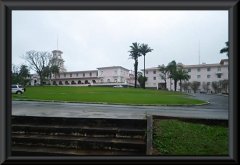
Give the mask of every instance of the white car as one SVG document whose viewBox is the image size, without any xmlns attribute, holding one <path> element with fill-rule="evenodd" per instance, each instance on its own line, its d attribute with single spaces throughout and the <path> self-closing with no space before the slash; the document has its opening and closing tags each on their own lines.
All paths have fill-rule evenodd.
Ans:
<svg viewBox="0 0 240 165">
<path fill-rule="evenodd" d="M 117 85 L 112 87 L 116 88 L 123 88 L 123 86 L 121 85 Z"/>
<path fill-rule="evenodd" d="M 12 87 L 12 93 L 19 94 L 20 94 L 24 93 L 24 89 L 22 85 L 17 85 L 13 84 Z"/>
</svg>

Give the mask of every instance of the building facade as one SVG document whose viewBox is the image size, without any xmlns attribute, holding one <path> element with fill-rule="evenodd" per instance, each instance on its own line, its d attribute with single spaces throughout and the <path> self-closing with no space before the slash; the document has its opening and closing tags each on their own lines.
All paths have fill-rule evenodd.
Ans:
<svg viewBox="0 0 240 165">
<path fill-rule="evenodd" d="M 183 69 L 187 71 L 191 78 L 187 81 L 190 82 L 196 81 L 200 82 L 199 90 L 198 88 L 197 92 L 199 92 L 203 91 L 207 93 L 215 92 L 211 84 L 211 83 L 215 81 L 219 82 L 221 80 L 228 80 L 228 73 L 229 75 L 228 68 L 228 59 L 224 59 L 220 61 L 220 63 L 213 64 L 209 64 L 203 63 L 199 65 L 183 65 Z M 161 75 L 162 73 L 160 72 L 158 67 L 155 67 L 151 68 L 146 68 L 145 71 L 145 75 L 148 79 L 146 82 L 146 87 L 151 88 L 161 89 L 165 89 L 165 83 L 164 79 Z M 166 78 L 167 89 L 170 90 L 174 90 L 174 81 L 170 79 Z M 187 91 L 183 92 L 193 93 L 193 91 L 190 86 L 189 86 Z M 177 91 L 180 91 L 180 82 L 178 82 L 177 85 Z M 224 92 L 222 91 L 219 86 L 219 89 L 217 89 L 216 93 L 220 93 Z M 206 89 L 204 89 L 203 84 L 207 85 Z M 168 73 L 167 76 L 168 78 Z"/>
<path fill-rule="evenodd" d="M 64 61 L 62 57 L 62 52 L 58 50 L 52 51 L 53 55 L 52 60 L 56 62 L 60 65 L 60 74 L 52 74 L 51 79 L 49 76 L 47 84 L 52 85 L 72 85 L 77 86 L 98 85 L 109 85 L 124 84 L 130 86 L 134 86 L 135 77 L 134 76 L 134 72 L 121 66 L 100 67 L 95 70 L 75 71 L 67 71 L 64 67 Z M 228 59 L 223 59 L 219 63 L 213 64 L 209 64 L 203 63 L 199 65 L 183 65 L 183 69 L 187 71 L 190 76 L 189 82 L 197 81 L 201 83 L 197 92 L 203 91 L 208 93 L 215 92 L 211 84 L 212 82 L 222 80 L 228 80 Z M 154 67 L 150 68 L 145 68 L 145 76 L 148 78 L 146 82 L 146 88 L 151 88 L 159 90 L 165 90 L 165 81 L 160 72 L 158 67 Z M 37 74 L 33 74 L 28 78 L 31 80 L 30 85 L 40 84 L 39 76 Z M 174 81 L 166 77 L 166 84 L 167 90 L 174 91 Z M 181 90 L 184 92 L 193 93 L 193 91 L 189 85 L 187 91 Z M 177 84 L 177 91 L 180 91 L 180 81 Z M 222 89 L 218 88 L 216 92 L 219 93 L 223 93 Z M 207 88 L 205 90 L 203 84 L 207 84 Z M 137 82 L 138 86 L 140 84 Z M 169 76 L 167 73 L 167 77 Z"/>
</svg>

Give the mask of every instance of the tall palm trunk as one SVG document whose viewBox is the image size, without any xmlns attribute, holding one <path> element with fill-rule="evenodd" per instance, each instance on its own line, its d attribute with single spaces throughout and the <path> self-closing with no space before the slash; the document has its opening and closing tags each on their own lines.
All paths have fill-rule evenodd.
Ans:
<svg viewBox="0 0 240 165">
<path fill-rule="evenodd" d="M 167 90 L 167 86 L 166 79 L 165 77 L 165 90 Z"/>
<path fill-rule="evenodd" d="M 135 60 L 134 69 L 135 67 L 135 89 L 137 86 L 137 72 L 138 64 L 138 60 Z"/>
<path fill-rule="evenodd" d="M 144 78 L 143 89 L 145 89 L 145 54 L 144 57 Z"/>
<path fill-rule="evenodd" d="M 182 87 L 181 78 L 180 81 L 180 92 L 182 92 Z"/>
<path fill-rule="evenodd" d="M 177 82 L 178 81 L 174 80 L 174 90 L 176 91 Z"/>
</svg>

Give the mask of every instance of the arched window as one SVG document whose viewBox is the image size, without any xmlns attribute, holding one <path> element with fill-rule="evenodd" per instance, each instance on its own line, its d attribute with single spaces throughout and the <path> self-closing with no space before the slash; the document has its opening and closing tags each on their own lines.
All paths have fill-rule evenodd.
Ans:
<svg viewBox="0 0 240 165">
<path fill-rule="evenodd" d="M 81 81 L 79 79 L 78 84 L 81 84 Z"/>
<path fill-rule="evenodd" d="M 96 83 L 96 81 L 94 80 L 91 81 L 94 83 Z"/>
<path fill-rule="evenodd" d="M 62 80 L 61 82 L 60 80 L 59 85 L 63 85 Z"/>
<path fill-rule="evenodd" d="M 88 80 L 85 80 L 85 84 L 88 84 Z"/>
<path fill-rule="evenodd" d="M 68 81 L 65 81 L 65 84 L 68 85 L 69 84 Z"/>
</svg>

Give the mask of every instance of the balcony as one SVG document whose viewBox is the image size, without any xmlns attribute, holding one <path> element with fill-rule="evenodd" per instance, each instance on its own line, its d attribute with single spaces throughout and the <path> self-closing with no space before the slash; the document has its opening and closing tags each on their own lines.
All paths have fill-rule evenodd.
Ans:
<svg viewBox="0 0 240 165">
<path fill-rule="evenodd" d="M 104 77 L 104 74 L 100 75 L 97 76 L 99 77 Z"/>
<path fill-rule="evenodd" d="M 223 72 L 221 71 L 216 71 L 216 74 L 223 74 Z"/>
<path fill-rule="evenodd" d="M 118 77 L 120 75 L 116 73 L 115 74 L 114 72 L 113 77 Z"/>
</svg>

